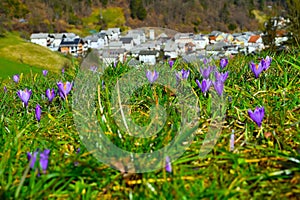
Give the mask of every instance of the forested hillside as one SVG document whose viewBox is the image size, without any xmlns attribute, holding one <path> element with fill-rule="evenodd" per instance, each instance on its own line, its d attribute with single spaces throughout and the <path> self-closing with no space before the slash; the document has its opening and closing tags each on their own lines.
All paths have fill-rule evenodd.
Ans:
<svg viewBox="0 0 300 200">
<path fill-rule="evenodd" d="M 103 29 L 112 26 L 118 26 L 123 29 L 144 26 L 157 26 L 188 32 L 202 32 L 215 30 L 226 31 L 236 31 L 257 30 L 261 28 L 264 21 L 269 16 L 273 16 L 284 13 L 285 5 L 285 1 L 279 0 L 115 0 L 44 0 L 0 0 L 0 34 L 7 30 L 23 30 L 24 33 L 41 32 L 59 32 L 73 30 L 86 30 L 85 35 L 89 31 Z M 117 14 L 112 11 L 117 10 Z"/>
</svg>

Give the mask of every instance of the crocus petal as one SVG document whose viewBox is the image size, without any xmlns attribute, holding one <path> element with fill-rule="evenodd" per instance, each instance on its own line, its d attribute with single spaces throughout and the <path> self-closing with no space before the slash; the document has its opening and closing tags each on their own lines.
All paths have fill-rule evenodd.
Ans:
<svg viewBox="0 0 300 200">
<path fill-rule="evenodd" d="M 40 155 L 40 165 L 43 171 L 43 173 L 46 173 L 46 171 L 48 167 L 48 160 L 50 152 L 50 151 L 49 149 L 45 149 Z"/>
<path fill-rule="evenodd" d="M 181 74 L 182 72 L 182 79 L 187 79 L 190 73 L 190 70 L 186 70 L 182 69 Z"/>
<path fill-rule="evenodd" d="M 26 87 L 24 91 L 20 90 L 16 93 L 24 104 L 26 108 L 27 106 L 32 93 L 32 91 L 27 89 Z"/>
<path fill-rule="evenodd" d="M 20 78 L 18 74 L 17 74 L 13 76 L 13 80 L 16 84 L 17 83 L 19 82 L 19 78 Z"/>
<path fill-rule="evenodd" d="M 262 123 L 262 121 L 264 117 L 265 112 L 264 107 L 256 107 L 254 111 L 254 112 L 250 109 L 248 110 L 248 114 L 251 119 L 260 127 L 261 127 Z"/>
<path fill-rule="evenodd" d="M 168 155 L 166 158 L 166 161 L 165 170 L 170 173 L 172 172 L 172 168 L 170 158 Z"/>
<path fill-rule="evenodd" d="M 224 83 L 220 81 L 217 81 L 213 83 L 215 89 L 219 96 L 222 96 L 224 88 Z"/>
<path fill-rule="evenodd" d="M 226 80 L 228 76 L 229 72 L 227 71 L 224 73 L 220 73 L 216 71 L 215 74 L 216 81 L 219 81 L 224 83 Z"/>
<path fill-rule="evenodd" d="M 42 72 L 44 77 L 45 76 L 49 73 L 48 72 L 47 70 L 43 70 Z"/>
<path fill-rule="evenodd" d="M 196 82 L 198 86 L 201 90 L 203 94 L 207 94 L 206 93 L 210 87 L 212 83 L 212 81 L 208 79 L 203 79 L 201 83 L 200 84 L 199 80 L 196 80 Z"/>
<path fill-rule="evenodd" d="M 226 67 L 228 63 L 228 59 L 226 58 L 222 58 L 220 61 L 220 66 L 222 69 Z"/>
<path fill-rule="evenodd" d="M 73 83 L 66 81 L 68 82 L 64 83 L 60 81 L 60 82 L 57 83 L 59 95 L 64 99 L 65 99 L 71 90 L 72 88 Z"/>
<path fill-rule="evenodd" d="M 30 163 L 31 164 L 29 164 L 31 169 L 33 169 L 35 164 L 38 152 L 37 151 L 32 154 L 29 152 L 27 152 L 27 158 Z"/>
<path fill-rule="evenodd" d="M 206 58 L 203 59 L 203 64 L 206 65 L 211 61 L 210 59 Z"/>
<path fill-rule="evenodd" d="M 254 74 L 256 79 L 257 78 L 258 78 L 260 74 L 263 70 L 263 64 L 261 61 L 258 65 L 252 62 L 250 64 L 250 68 Z"/>
<path fill-rule="evenodd" d="M 176 76 L 177 80 L 186 79 L 187 79 L 190 73 L 190 70 L 186 70 L 182 69 L 180 72 L 176 73 Z"/>
<path fill-rule="evenodd" d="M 174 61 L 173 60 L 169 60 L 168 62 L 171 69 L 173 67 L 174 63 Z"/>
<path fill-rule="evenodd" d="M 267 55 L 265 59 L 262 60 L 264 60 L 264 64 L 263 69 L 265 71 L 270 67 L 272 60 L 272 58 L 268 56 Z"/>
<path fill-rule="evenodd" d="M 206 68 L 200 68 L 200 71 L 204 79 L 208 79 L 212 71 L 213 71 L 217 68 L 214 66 L 210 66 Z"/>
<path fill-rule="evenodd" d="M 41 112 L 42 112 L 41 108 L 39 104 L 37 104 L 35 110 L 35 115 L 38 122 L 40 122 L 41 116 Z"/>
<path fill-rule="evenodd" d="M 159 73 L 155 70 L 152 72 L 148 70 L 147 69 L 146 76 L 148 80 L 151 84 L 155 81 L 156 81 L 159 75 Z"/>
<path fill-rule="evenodd" d="M 55 96 L 56 95 L 55 92 L 54 88 L 50 89 L 47 89 L 45 93 L 47 98 L 48 98 L 49 102 L 51 103 Z"/>
</svg>

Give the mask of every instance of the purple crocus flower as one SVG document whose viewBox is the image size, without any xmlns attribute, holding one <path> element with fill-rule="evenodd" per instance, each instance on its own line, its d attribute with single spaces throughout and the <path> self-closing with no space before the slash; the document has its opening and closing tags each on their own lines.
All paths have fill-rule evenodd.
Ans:
<svg viewBox="0 0 300 200">
<path fill-rule="evenodd" d="M 7 93 L 7 87 L 5 85 L 3 88 L 5 93 L 6 91 Z"/>
<path fill-rule="evenodd" d="M 266 58 L 261 60 L 262 63 L 263 61 L 263 70 L 265 71 L 270 67 L 272 60 L 272 58 L 268 56 L 266 56 Z"/>
<path fill-rule="evenodd" d="M 174 60 L 170 60 L 168 61 L 170 68 L 172 68 L 174 64 Z"/>
<path fill-rule="evenodd" d="M 27 158 L 30 163 L 30 165 L 29 163 L 31 169 L 34 169 L 34 167 L 39 153 L 39 163 L 42 170 L 44 174 L 45 174 L 48 167 L 48 162 L 50 151 L 49 149 L 45 149 L 44 151 L 40 153 L 41 152 L 37 149 L 36 151 L 32 153 L 28 152 L 27 153 Z"/>
<path fill-rule="evenodd" d="M 228 63 L 228 59 L 226 58 L 222 58 L 220 61 L 220 65 L 221 69 L 225 68 L 226 67 Z"/>
<path fill-rule="evenodd" d="M 146 76 L 147 78 L 151 84 L 155 81 L 156 81 L 159 75 L 159 73 L 155 70 L 152 72 L 148 70 L 147 69 Z"/>
<path fill-rule="evenodd" d="M 32 93 L 32 91 L 27 89 L 26 87 L 24 91 L 23 90 L 19 90 L 17 93 L 17 94 L 23 103 L 24 103 L 25 107 L 29 106 L 28 105 L 28 103 Z"/>
<path fill-rule="evenodd" d="M 60 82 L 57 83 L 59 95 L 61 96 L 61 98 L 65 99 L 70 92 L 72 88 L 73 83 L 72 85 L 72 83 L 67 81 L 68 82 L 64 83 L 60 81 Z"/>
<path fill-rule="evenodd" d="M 41 116 L 41 112 L 42 112 L 41 108 L 39 104 L 37 104 L 35 110 L 35 115 L 38 122 L 40 122 Z"/>
<path fill-rule="evenodd" d="M 216 81 L 219 81 L 224 83 L 226 80 L 228 76 L 229 72 L 227 70 L 225 73 L 221 73 L 216 71 L 215 74 Z"/>
<path fill-rule="evenodd" d="M 49 149 L 45 149 L 41 154 L 40 152 L 40 165 L 42 169 L 44 174 L 45 174 L 48 167 L 48 160 L 50 152 L 50 151 Z"/>
<path fill-rule="evenodd" d="M 27 158 L 30 163 L 30 168 L 33 169 L 37 158 L 38 151 L 36 151 L 32 154 L 29 152 L 27 152 Z"/>
<path fill-rule="evenodd" d="M 13 81 L 16 83 L 18 83 L 20 78 L 21 77 L 17 74 L 13 76 Z"/>
<path fill-rule="evenodd" d="M 210 66 L 206 68 L 200 68 L 200 71 L 204 79 L 208 79 L 211 73 L 215 68 L 215 66 Z"/>
<path fill-rule="evenodd" d="M 250 109 L 248 110 L 248 114 L 251 119 L 259 126 L 257 127 L 261 127 L 262 123 L 262 121 L 264 117 L 265 112 L 264 107 L 256 107 L 254 111 L 254 112 Z"/>
<path fill-rule="evenodd" d="M 42 72 L 44 77 L 45 76 L 49 73 L 48 72 L 47 70 L 43 70 Z"/>
<path fill-rule="evenodd" d="M 65 72 L 65 68 L 62 68 L 61 71 L 63 75 Z"/>
<path fill-rule="evenodd" d="M 206 65 L 210 62 L 210 59 L 206 58 L 203 59 L 203 64 Z"/>
<path fill-rule="evenodd" d="M 256 64 L 252 62 L 250 64 L 250 68 L 254 74 L 256 79 L 257 78 L 258 78 L 260 74 L 263 70 L 264 69 L 263 64 L 261 61 L 259 64 Z"/>
<path fill-rule="evenodd" d="M 228 77 L 229 73 L 228 71 L 227 71 L 223 73 L 216 71 L 214 72 L 216 73 L 214 73 L 216 81 L 218 81 L 225 82 Z"/>
<path fill-rule="evenodd" d="M 204 95 L 206 95 L 206 94 L 212 83 L 212 81 L 208 79 L 203 79 L 201 83 L 200 82 L 197 78 L 196 81 L 196 82 L 198 86 L 201 90 Z"/>
<path fill-rule="evenodd" d="M 179 80 L 183 79 L 187 79 L 190 73 L 190 70 L 184 70 L 183 68 L 180 72 L 176 73 L 176 79 Z"/>
<path fill-rule="evenodd" d="M 218 81 L 214 81 L 216 82 L 213 82 L 214 87 L 216 91 L 219 96 L 222 96 L 224 88 L 224 82 Z"/>
<path fill-rule="evenodd" d="M 55 91 L 53 87 L 51 91 L 51 89 L 47 89 L 45 93 L 45 94 L 49 101 L 51 103 L 55 96 L 55 94 L 56 96 Z"/>
<path fill-rule="evenodd" d="M 165 170 L 170 173 L 172 172 L 172 168 L 170 158 L 169 156 L 166 156 L 166 159 Z"/>
</svg>

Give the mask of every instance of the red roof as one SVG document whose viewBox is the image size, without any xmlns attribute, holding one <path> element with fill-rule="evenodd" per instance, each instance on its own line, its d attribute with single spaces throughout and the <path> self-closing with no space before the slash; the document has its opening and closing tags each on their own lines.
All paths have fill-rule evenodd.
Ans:
<svg viewBox="0 0 300 200">
<path fill-rule="evenodd" d="M 250 36 L 250 37 L 248 41 L 250 43 L 256 43 L 257 41 L 260 37 L 260 35 L 254 35 Z"/>
</svg>

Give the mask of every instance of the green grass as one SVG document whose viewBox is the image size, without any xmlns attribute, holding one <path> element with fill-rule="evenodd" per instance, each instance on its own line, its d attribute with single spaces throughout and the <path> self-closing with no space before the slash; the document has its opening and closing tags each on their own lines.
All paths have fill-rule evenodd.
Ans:
<svg viewBox="0 0 300 200">
<path fill-rule="evenodd" d="M 135 168 L 129 173 L 122 173 L 98 161 L 86 148 L 79 137 L 74 116 L 77 111 L 71 104 L 75 94 L 87 95 L 87 101 L 95 104 L 94 110 L 103 133 L 117 146 L 131 152 L 147 152 L 158 149 L 167 144 L 180 128 L 181 117 L 176 109 L 177 99 L 168 88 L 155 84 L 151 87 L 148 83 L 137 90 L 130 96 L 129 101 L 132 108 L 131 117 L 137 125 L 148 125 L 150 121 L 149 107 L 157 102 L 166 108 L 167 121 L 157 136 L 146 139 L 130 137 L 116 122 L 115 116 L 118 108 L 111 101 L 116 83 L 133 69 L 143 72 L 144 68 L 134 69 L 120 63 L 116 68 L 110 67 L 106 69 L 103 77 L 105 88 L 101 87 L 101 80 L 96 88 L 80 88 L 80 82 L 76 82 L 66 102 L 57 96 L 51 104 L 41 97 L 47 88 L 56 88 L 57 81 L 74 81 L 74 71 L 67 71 L 64 75 L 51 73 L 45 78 L 41 73 L 24 76 L 19 84 L 11 82 L 6 84 L 8 91 L 0 93 L 0 199 L 7 199 L 297 199 L 300 194 L 300 154 L 299 150 L 300 140 L 300 89 L 299 54 L 269 54 L 273 59 L 271 66 L 256 79 L 249 68 L 249 61 L 258 62 L 258 56 L 248 57 L 238 56 L 230 60 L 228 66 L 222 71 L 229 70 L 229 76 L 225 84 L 226 114 L 219 139 L 211 152 L 204 158 L 199 157 L 199 151 L 213 115 L 210 103 L 214 91 L 211 87 L 208 97 L 204 97 L 194 81 L 200 78 L 198 66 L 193 64 L 175 63 L 173 70 L 187 68 L 192 71 L 186 84 L 190 84 L 194 95 L 200 101 L 199 125 L 192 143 L 182 156 L 172 162 L 173 172 L 169 173 L 162 169 L 146 173 L 133 173 Z M 51 149 L 47 173 L 37 177 L 34 170 L 29 169 L 26 153 L 38 149 Z M 247 109 L 253 109 L 257 106 L 265 106 L 265 114 L 261 129 L 247 115 Z M 16 94 L 18 89 L 32 88 L 32 95 L 27 109 L 25 109 Z M 37 103 L 41 105 L 43 111 L 40 123 L 35 120 L 34 110 Z M 229 139 L 233 129 L 235 134 L 235 151 L 229 151 Z M 126 163 L 114 162 L 115 167 L 121 170 Z M 82 84 L 98 75 L 90 73 L 88 80 L 80 79 Z M 92 140 L 100 140 L 94 132 Z M 93 131 L 88 123 L 85 129 Z M 89 115 L 83 115 L 82 120 L 88 119 Z M 78 155 L 75 150 L 80 147 L 81 151 Z M 159 72 L 164 72 L 162 67 L 158 67 Z M 268 54 L 262 53 L 263 58 Z"/>
<path fill-rule="evenodd" d="M 0 71 L 5 73 L 3 75 L 1 72 L 1 77 L 6 77 L 11 74 L 16 72 L 16 69 L 19 68 L 18 73 L 24 72 L 25 73 L 30 71 L 30 67 L 34 71 L 46 69 L 51 71 L 58 72 L 60 71 L 60 69 L 71 64 L 70 60 L 57 52 L 53 52 L 46 48 L 26 41 L 22 39 L 15 33 L 7 33 L 6 37 L 0 37 L 0 58 L 1 62 Z M 8 63 L 11 66 L 7 66 Z"/>
<path fill-rule="evenodd" d="M 32 72 L 33 73 L 41 73 L 42 70 L 41 69 L 36 67 L 32 67 L 31 65 L 25 64 L 20 63 L 9 60 L 4 58 L 0 58 L 0 74 L 1 78 L 6 79 L 10 77 L 10 79 L 13 75 L 22 73 L 27 74 Z"/>
</svg>

